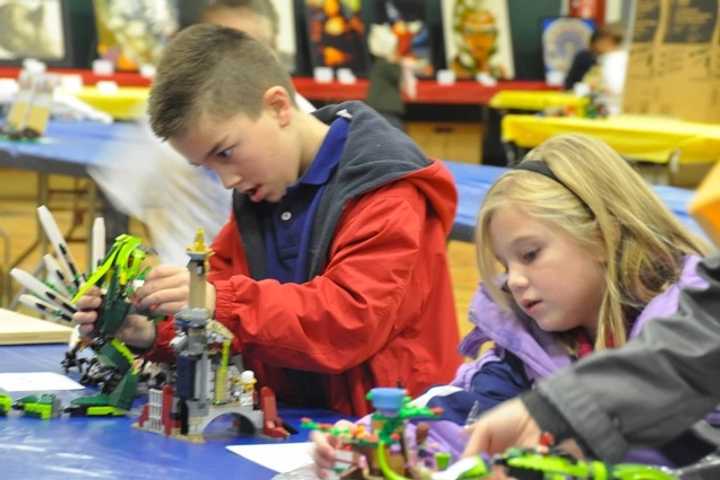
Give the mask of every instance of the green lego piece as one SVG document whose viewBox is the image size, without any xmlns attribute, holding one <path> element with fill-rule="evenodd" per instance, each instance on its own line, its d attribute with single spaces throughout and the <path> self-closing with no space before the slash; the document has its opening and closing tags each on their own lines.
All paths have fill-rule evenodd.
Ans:
<svg viewBox="0 0 720 480">
<path fill-rule="evenodd" d="M 127 410 L 125 410 L 111 406 L 91 406 L 86 408 L 85 412 L 87 416 L 123 416 L 127 414 Z"/>
<path fill-rule="evenodd" d="M 5 416 L 12 407 L 13 402 L 11 397 L 4 392 L 5 391 L 0 391 L 0 416 Z"/>
<path fill-rule="evenodd" d="M 40 395 L 31 395 L 20 398 L 13 405 L 13 409 L 22 410 L 27 416 L 35 416 L 45 420 L 59 416 L 61 412 L 61 403 L 55 394 L 42 394 Z"/>
<path fill-rule="evenodd" d="M 534 471 L 543 474 L 543 478 L 551 480 L 570 478 L 602 480 L 673 480 L 677 477 L 659 467 L 635 464 L 620 464 L 611 466 L 599 461 L 582 461 L 569 456 L 539 453 L 533 449 L 511 448 L 498 458 L 496 462 L 507 466 L 511 475 L 515 472 L 527 472 Z"/>
<path fill-rule="evenodd" d="M 448 452 L 436 452 L 434 456 L 437 470 L 445 470 L 449 466 L 451 458 L 451 454 Z"/>
<path fill-rule="evenodd" d="M 664 469 L 640 464 L 620 464 L 613 466 L 611 470 L 612 478 L 618 480 L 675 480 L 677 477 Z"/>
</svg>

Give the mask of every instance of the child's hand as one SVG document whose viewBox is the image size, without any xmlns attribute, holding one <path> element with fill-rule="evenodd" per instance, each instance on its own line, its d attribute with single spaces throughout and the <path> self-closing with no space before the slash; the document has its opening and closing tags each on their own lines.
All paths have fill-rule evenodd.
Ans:
<svg viewBox="0 0 720 480">
<path fill-rule="evenodd" d="M 161 265 L 151 270 L 145 280 L 144 285 L 137 290 L 135 296 L 136 306 L 139 310 L 151 312 L 155 314 L 174 314 L 187 306 L 189 298 L 189 291 L 190 277 L 187 268 L 168 265 Z"/>
<path fill-rule="evenodd" d="M 93 287 L 83 296 L 79 299 L 76 305 L 78 311 L 73 316 L 73 320 L 79 327 L 80 334 L 84 336 L 88 335 L 94 330 L 98 315 L 97 314 L 97 310 L 100 306 L 102 301 L 101 292 L 98 287 Z"/>
<path fill-rule="evenodd" d="M 139 315 L 128 315 L 123 324 L 115 334 L 116 337 L 129 345 L 142 348 L 148 348 L 154 343 L 155 335 L 154 325 L 146 317 Z M 101 290 L 97 287 L 94 287 L 79 299 L 76 306 L 78 310 L 73 316 L 73 320 L 78 324 L 81 335 L 85 336 L 89 335 L 94 331 L 98 317 L 97 309 L 99 308 L 102 302 Z"/>
<path fill-rule="evenodd" d="M 480 417 L 472 426 L 472 434 L 462 456 L 469 456 L 483 453 L 494 454 L 501 453 L 512 446 L 532 447 L 537 446 L 540 440 L 541 432 L 536 422 L 531 416 L 520 399 L 516 398 L 499 405 Z"/>
<path fill-rule="evenodd" d="M 312 431 L 311 438 L 314 444 L 314 450 L 313 455 L 318 476 L 321 478 L 326 478 L 327 471 L 332 469 L 336 462 L 336 448 L 338 445 L 338 438 L 319 431 Z M 335 425 L 339 427 L 348 426 L 353 424 L 346 420 L 340 420 Z"/>
</svg>

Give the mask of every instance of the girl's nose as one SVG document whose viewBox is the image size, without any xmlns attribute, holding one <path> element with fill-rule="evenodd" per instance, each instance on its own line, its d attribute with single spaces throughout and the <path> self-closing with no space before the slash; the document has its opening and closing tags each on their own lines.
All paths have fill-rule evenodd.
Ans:
<svg viewBox="0 0 720 480">
<path fill-rule="evenodd" d="M 512 292 L 524 289 L 528 286 L 528 280 L 526 276 L 520 269 L 516 268 L 508 268 L 507 279 L 507 285 L 508 289 Z"/>
</svg>

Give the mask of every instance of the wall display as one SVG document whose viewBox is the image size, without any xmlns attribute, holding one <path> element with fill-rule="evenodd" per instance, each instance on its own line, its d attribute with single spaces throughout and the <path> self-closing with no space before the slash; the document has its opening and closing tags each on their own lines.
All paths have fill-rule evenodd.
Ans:
<svg viewBox="0 0 720 480">
<path fill-rule="evenodd" d="M 136 70 L 145 65 L 157 64 L 163 48 L 171 36 L 178 28 L 177 0 L 94 0 L 95 14 L 98 33 L 98 53 L 101 57 L 112 61 L 118 70 Z"/>
<path fill-rule="evenodd" d="M 513 52 L 509 18 L 506 0 L 442 0 L 443 26 L 445 37 L 445 50 L 448 67 L 453 70 L 458 78 L 474 78 L 479 74 L 489 74 L 496 78 L 512 78 L 514 74 Z"/>
<path fill-rule="evenodd" d="M 280 60 L 292 74 L 296 69 L 296 57 L 297 49 L 295 33 L 295 16 L 293 0 L 270 0 L 274 8 L 277 15 L 277 29 L 275 33 L 275 46 Z"/>
<path fill-rule="evenodd" d="M 542 36 L 543 58 L 545 66 L 545 74 L 546 82 L 551 85 L 562 85 L 576 53 L 589 47 L 590 39 L 594 30 L 594 24 L 592 20 L 573 17 L 555 17 L 544 19 L 542 23 Z"/>
<path fill-rule="evenodd" d="M 361 17 L 361 0 L 305 0 L 305 11 L 311 58 L 312 67 L 349 68 L 357 75 L 366 75 L 368 66 L 368 56 L 365 43 L 365 27 Z"/>
<path fill-rule="evenodd" d="M 397 54 L 402 57 L 412 57 L 416 63 L 415 72 L 420 76 L 432 76 L 434 72 L 432 61 L 432 50 L 431 39 L 425 13 L 425 0 L 376 0 L 374 24 L 387 25 L 397 38 Z"/>
<path fill-rule="evenodd" d="M 0 64 L 11 65 L 20 65 L 25 58 L 33 58 L 54 66 L 72 66 L 72 48 L 70 40 L 69 15 L 68 6 L 63 0 L 0 0 Z"/>
</svg>

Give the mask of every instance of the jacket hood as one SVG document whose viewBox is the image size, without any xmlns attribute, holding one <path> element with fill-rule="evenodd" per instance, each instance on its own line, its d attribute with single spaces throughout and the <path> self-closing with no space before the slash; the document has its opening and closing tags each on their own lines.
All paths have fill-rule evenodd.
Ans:
<svg viewBox="0 0 720 480">
<path fill-rule="evenodd" d="M 428 200 L 429 205 L 441 221 L 446 237 L 451 232 L 457 204 L 457 195 L 452 176 L 449 171 L 441 162 L 429 160 L 405 133 L 392 126 L 380 115 L 362 102 L 352 101 L 320 108 L 312 114 L 328 125 L 338 116 L 349 119 L 350 123 L 346 143 L 335 175 L 328 183 L 323 197 L 316 213 L 316 219 L 324 219 L 315 223 L 312 237 L 317 240 L 312 247 L 309 273 L 310 277 L 322 271 L 325 265 L 329 249 L 339 218 L 348 202 L 364 194 L 400 179 L 411 182 Z"/>
<path fill-rule="evenodd" d="M 341 197 L 354 198 L 382 186 L 402 178 L 412 182 L 428 199 L 430 204 L 441 220 L 447 236 L 449 234 L 454 220 L 457 203 L 457 193 L 452 176 L 447 168 L 439 161 L 431 161 L 405 133 L 392 126 L 381 116 L 363 102 L 352 101 L 324 107 L 313 112 L 318 119 L 329 125 L 338 115 L 351 120 L 347 140 L 340 162 L 340 167 L 333 183 L 341 186 Z"/>
</svg>

